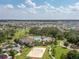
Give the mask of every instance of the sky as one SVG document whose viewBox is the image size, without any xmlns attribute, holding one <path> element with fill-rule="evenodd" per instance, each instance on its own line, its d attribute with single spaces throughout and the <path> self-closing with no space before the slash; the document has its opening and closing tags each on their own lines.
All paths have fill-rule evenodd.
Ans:
<svg viewBox="0 0 79 59">
<path fill-rule="evenodd" d="M 0 0 L 0 19 L 18 19 L 25 20 L 25 19 L 27 20 L 38 19 L 36 20 L 40 19 L 38 20 L 43 19 L 53 19 L 51 20 L 58 19 L 68 19 L 66 20 L 71 19 L 79 19 L 79 0 Z"/>
</svg>

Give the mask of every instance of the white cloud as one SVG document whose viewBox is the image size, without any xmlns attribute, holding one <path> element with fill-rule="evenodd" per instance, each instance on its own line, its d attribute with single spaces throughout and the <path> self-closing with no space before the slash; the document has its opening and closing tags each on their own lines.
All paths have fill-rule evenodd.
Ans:
<svg viewBox="0 0 79 59">
<path fill-rule="evenodd" d="M 79 6 L 79 2 L 78 1 L 75 5 Z"/>
<path fill-rule="evenodd" d="M 79 2 L 75 3 L 74 5 L 70 5 L 66 8 L 68 9 L 72 12 L 79 12 Z"/>
<path fill-rule="evenodd" d="M 27 7 L 23 4 L 21 4 L 16 6 L 19 8 L 23 8 Z"/>
<path fill-rule="evenodd" d="M 33 2 L 31 1 L 33 0 L 25 0 L 26 4 L 27 4 L 32 7 L 35 8 L 36 6 L 37 5 Z"/>
<path fill-rule="evenodd" d="M 11 4 L 8 4 L 3 7 L 5 8 L 13 8 L 15 7 Z"/>
<path fill-rule="evenodd" d="M 56 12 L 56 8 L 48 3 L 46 2 L 45 1 L 45 5 L 41 5 L 36 7 L 36 10 L 40 10 L 46 13 Z"/>
<path fill-rule="evenodd" d="M 1 11 L 0 11 L 0 15 L 2 15 L 2 14 L 5 15 L 3 18 L 5 17 L 5 18 L 19 18 L 19 19 L 79 19 L 79 3 L 75 3 L 74 5 L 69 5 L 70 6 L 64 7 L 64 6 L 60 6 L 60 7 L 54 7 L 53 5 L 50 4 L 49 3 L 45 2 L 45 4 L 44 5 L 36 6 L 36 4 L 34 2 L 32 2 L 32 0 L 26 0 L 26 4 L 17 5 L 18 8 L 20 8 L 20 9 L 14 8 L 14 6 L 10 4 L 8 4 L 3 7 L 7 7 L 5 9 L 0 8 Z M 27 5 L 32 6 L 28 8 L 28 7 L 26 7 Z M 13 9 L 7 9 L 7 8 L 13 8 Z M 8 12 L 6 10 L 8 10 Z M 21 16 L 21 17 L 18 17 Z M 3 10 L 5 10 L 3 11 Z M 1 9 L 2 9 L 2 10 Z M 8 13 L 9 13 L 9 14 Z M 8 14 L 8 15 L 7 15 Z M 1 18 L 1 17 L 0 18 Z"/>
</svg>

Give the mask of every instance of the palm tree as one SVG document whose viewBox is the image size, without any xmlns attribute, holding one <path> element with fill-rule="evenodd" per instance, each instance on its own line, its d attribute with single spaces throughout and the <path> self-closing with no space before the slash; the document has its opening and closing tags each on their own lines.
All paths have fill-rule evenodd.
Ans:
<svg viewBox="0 0 79 59">
<path fill-rule="evenodd" d="M 12 56 L 12 59 L 15 59 L 16 51 L 14 50 L 10 50 L 10 56 Z"/>
</svg>

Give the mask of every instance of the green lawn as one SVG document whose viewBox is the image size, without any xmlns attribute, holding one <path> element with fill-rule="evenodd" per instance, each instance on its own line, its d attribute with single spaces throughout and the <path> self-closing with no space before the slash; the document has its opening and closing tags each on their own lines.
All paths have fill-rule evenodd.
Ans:
<svg viewBox="0 0 79 59">
<path fill-rule="evenodd" d="M 51 59 L 48 53 L 48 48 L 47 48 L 44 54 L 42 59 Z"/>
<path fill-rule="evenodd" d="M 55 54 L 56 59 L 60 59 L 61 55 L 64 54 L 66 55 L 67 54 L 69 50 L 68 49 L 57 46 L 55 49 L 56 53 Z"/>
<path fill-rule="evenodd" d="M 55 55 L 56 59 L 60 59 L 62 54 L 66 55 L 67 54 L 69 50 L 65 48 L 63 48 L 59 46 L 58 45 L 55 49 L 56 53 L 55 51 Z"/>
<path fill-rule="evenodd" d="M 16 59 L 26 59 L 26 55 L 28 54 L 31 49 L 32 48 L 27 48 L 29 47 L 25 48 L 24 48 L 21 55 L 20 56 L 16 56 Z"/>
</svg>

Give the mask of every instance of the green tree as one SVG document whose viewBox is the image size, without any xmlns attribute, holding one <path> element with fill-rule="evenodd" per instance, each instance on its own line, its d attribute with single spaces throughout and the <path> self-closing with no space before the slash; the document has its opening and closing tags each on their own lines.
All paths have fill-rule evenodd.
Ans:
<svg viewBox="0 0 79 59">
<path fill-rule="evenodd" d="M 68 31 L 70 32 L 66 32 L 65 31 L 64 36 L 67 40 L 69 43 L 73 43 L 75 44 L 79 41 L 78 37 L 79 39 L 78 35 L 79 36 L 76 32 L 72 31 Z"/>
<path fill-rule="evenodd" d="M 16 59 L 15 56 L 17 52 L 15 50 L 11 50 L 10 52 L 10 56 L 12 56 L 12 59 Z"/>
<path fill-rule="evenodd" d="M 29 34 L 36 35 L 40 35 L 40 27 L 32 27 L 31 29 L 30 27 Z"/>
<path fill-rule="evenodd" d="M 56 36 L 58 40 L 63 40 L 64 38 L 63 33 L 58 32 Z"/>
<path fill-rule="evenodd" d="M 61 59 L 66 59 L 66 55 L 62 54 L 60 58 Z"/>
<path fill-rule="evenodd" d="M 0 48 L 0 54 L 2 54 L 2 48 Z"/>
<path fill-rule="evenodd" d="M 74 50 L 73 51 L 69 51 L 67 55 L 66 59 L 79 59 L 79 52 L 78 52 Z"/>
<path fill-rule="evenodd" d="M 64 42 L 64 46 L 68 47 L 67 46 L 70 44 L 68 42 Z"/>
<path fill-rule="evenodd" d="M 20 39 L 27 35 L 29 33 L 25 33 L 28 31 L 25 29 L 17 29 L 14 35 L 14 39 Z"/>
</svg>

